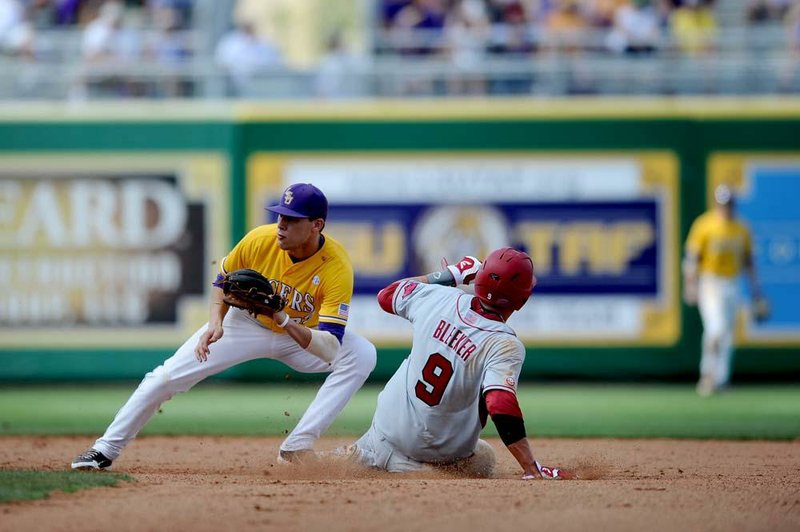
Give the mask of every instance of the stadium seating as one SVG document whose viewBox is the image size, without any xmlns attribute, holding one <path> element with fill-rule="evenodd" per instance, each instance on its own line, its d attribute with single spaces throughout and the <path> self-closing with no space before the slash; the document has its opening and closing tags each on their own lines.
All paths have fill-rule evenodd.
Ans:
<svg viewBox="0 0 800 532">
<path fill-rule="evenodd" d="M 648 94 L 664 95 L 701 94 L 738 95 L 800 92 L 800 3 L 790 0 L 723 0 L 709 5 L 709 28 L 694 27 L 695 13 L 678 22 L 681 0 L 664 8 L 665 1 L 635 0 L 655 18 L 653 32 L 638 44 L 625 35 L 619 11 L 600 12 L 599 4 L 625 4 L 611 0 L 531 0 L 527 1 L 467 0 L 373 0 L 359 3 L 371 23 L 356 29 L 362 50 L 350 50 L 340 39 L 320 44 L 315 66 L 297 65 L 277 57 L 280 43 L 267 43 L 263 35 L 250 34 L 252 61 L 244 72 L 220 59 L 218 47 L 226 35 L 237 0 L 175 0 L 118 2 L 116 12 L 101 1 L 73 2 L 85 7 L 66 22 L 56 6 L 63 3 L 0 0 L 0 99 L 195 98 L 245 97 L 254 99 L 437 96 L 463 95 L 478 96 Z M 275 61 L 257 57 L 274 49 Z M 246 47 L 248 36 L 240 32 L 238 44 Z M 108 35 L 98 25 L 107 16 Z M 769 11 L 776 4 L 786 9 Z M 96 41 L 93 52 L 91 32 Z"/>
</svg>

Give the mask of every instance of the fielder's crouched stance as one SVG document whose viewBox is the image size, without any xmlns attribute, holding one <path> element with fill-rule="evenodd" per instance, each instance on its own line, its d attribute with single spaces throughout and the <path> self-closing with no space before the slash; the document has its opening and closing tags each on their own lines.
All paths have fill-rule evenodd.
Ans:
<svg viewBox="0 0 800 532">
<path fill-rule="evenodd" d="M 393 472 L 417 471 L 436 465 L 447 466 L 465 475 L 483 477 L 491 475 L 496 457 L 491 446 L 478 438 L 489 414 L 492 418 L 502 440 L 523 469 L 523 478 L 568 478 L 568 472 L 543 467 L 534 460 L 516 395 L 516 387 L 525 356 L 525 347 L 505 322 L 513 312 L 522 308 L 531 294 L 536 281 L 530 256 L 511 248 L 502 248 L 491 253 L 482 265 L 475 257 L 467 257 L 443 271 L 392 283 L 378 294 L 379 303 L 384 310 L 409 320 L 413 325 L 413 350 L 381 392 L 370 430 L 345 452 L 363 465 Z M 461 290 L 442 285 L 470 284 L 474 279 L 475 297 Z"/>
<path fill-rule="evenodd" d="M 267 209 L 279 214 L 278 223 L 258 227 L 245 236 L 221 263 L 222 274 L 246 268 L 261 273 L 273 282 L 274 291 L 282 300 L 276 311 L 255 316 L 235 306 L 246 306 L 226 298 L 220 277 L 215 284 L 210 307 L 210 320 L 180 347 L 173 356 L 147 375 L 93 447 L 72 461 L 72 469 L 101 469 L 109 467 L 163 403 L 177 393 L 189 390 L 193 385 L 234 365 L 257 358 L 274 358 L 301 372 L 331 372 L 295 428 L 281 445 L 279 460 L 291 461 L 307 453 L 374 369 L 376 358 L 375 346 L 361 336 L 345 330 L 353 288 L 353 270 L 345 251 L 339 243 L 322 235 L 328 208 L 327 200 L 320 190 L 309 184 L 294 184 L 285 191 L 280 204 Z"/>
</svg>

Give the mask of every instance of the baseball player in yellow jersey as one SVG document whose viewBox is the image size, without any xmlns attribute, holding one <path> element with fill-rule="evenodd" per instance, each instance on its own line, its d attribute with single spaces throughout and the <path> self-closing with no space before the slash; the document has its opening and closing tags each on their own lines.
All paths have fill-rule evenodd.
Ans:
<svg viewBox="0 0 800 532">
<path fill-rule="evenodd" d="M 210 319 L 167 360 L 147 375 L 93 447 L 72 461 L 72 469 L 107 469 L 163 403 L 177 393 L 186 391 L 197 383 L 234 365 L 257 358 L 274 358 L 301 372 L 330 372 L 314 400 L 280 448 L 278 462 L 290 462 L 302 459 L 374 369 L 376 358 L 375 346 L 361 336 L 345 330 L 353 288 L 353 270 L 344 248 L 333 239 L 322 235 L 328 208 L 327 200 L 322 192 L 311 184 L 295 184 L 286 189 L 279 204 L 267 209 L 279 215 L 277 224 L 263 225 L 249 232 L 221 262 L 222 273 L 244 268 L 256 270 L 273 281 L 276 291 L 288 301 L 286 308 L 270 317 L 253 318 L 249 313 L 229 305 L 222 290 L 215 283 L 210 304 Z"/>
<path fill-rule="evenodd" d="M 715 207 L 698 217 L 692 225 L 686 243 L 686 253 L 683 266 L 684 276 L 684 298 L 688 305 L 698 304 L 703 326 L 702 354 L 697 392 L 705 397 L 726 386 L 729 381 L 734 327 L 739 295 L 738 277 L 744 271 L 748 272 L 753 296 L 756 301 L 761 299 L 753 265 L 751 234 L 747 227 L 735 218 L 734 207 L 735 199 L 730 188 L 724 184 L 715 189 Z"/>
</svg>

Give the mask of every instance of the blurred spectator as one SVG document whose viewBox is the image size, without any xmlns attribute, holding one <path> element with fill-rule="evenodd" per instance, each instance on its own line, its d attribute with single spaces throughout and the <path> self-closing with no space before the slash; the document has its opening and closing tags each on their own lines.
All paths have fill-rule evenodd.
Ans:
<svg viewBox="0 0 800 532">
<path fill-rule="evenodd" d="M 381 24 L 384 29 L 387 29 L 391 27 L 398 13 L 412 3 L 412 0 L 382 0 L 380 3 L 380 12 Z"/>
<path fill-rule="evenodd" d="M 177 9 L 166 5 L 162 5 L 152 13 L 155 31 L 148 46 L 148 55 L 155 63 L 163 66 L 166 70 L 156 92 L 159 96 L 174 97 L 182 97 L 192 95 L 193 85 L 192 81 L 179 73 L 176 68 L 190 60 L 191 56 L 191 51 L 186 34 L 180 31 L 186 16 Z"/>
<path fill-rule="evenodd" d="M 368 38 L 367 31 L 362 32 L 360 26 L 373 18 L 367 14 L 367 8 L 377 5 L 381 0 L 235 0 L 233 19 L 247 23 L 253 26 L 256 35 L 278 47 L 281 51 L 282 62 L 287 68 L 298 69 L 310 69 L 318 63 L 325 48 L 327 38 L 336 31 L 345 31 L 350 43 L 356 45 Z M 224 0 L 223 4 L 228 4 L 233 0 Z"/>
<path fill-rule="evenodd" d="M 618 10 L 623 7 L 629 4 L 629 0 L 584 0 L 583 4 L 584 12 L 584 17 L 590 26 L 598 28 L 609 28 L 613 26 L 615 22 L 615 17 Z"/>
<path fill-rule="evenodd" d="M 22 3 L 18 0 L 0 0 L 0 50 L 11 50 L 11 41 L 15 39 L 13 35 L 18 30 L 19 26 L 23 24 L 24 20 L 24 11 Z"/>
<path fill-rule="evenodd" d="M 33 61 L 35 58 L 35 30 L 32 24 L 27 18 L 10 30 L 6 36 L 4 46 L 7 53 L 23 59 L 27 61 Z"/>
<path fill-rule="evenodd" d="M 444 29 L 447 13 L 445 0 L 414 0 L 399 10 L 395 16 L 391 25 L 393 37 L 400 45 L 401 53 L 415 55 L 422 55 L 438 53 L 442 48 Z"/>
<path fill-rule="evenodd" d="M 748 22 L 755 24 L 769 22 L 778 22 L 784 19 L 791 6 L 792 0 L 750 0 L 747 9 L 746 17 Z"/>
<path fill-rule="evenodd" d="M 52 3 L 54 11 L 53 21 L 55 25 L 62 26 L 68 26 L 75 25 L 78 21 L 79 13 L 79 9 L 81 6 L 81 0 L 54 0 Z"/>
<path fill-rule="evenodd" d="M 786 14 L 785 18 L 787 29 L 788 42 L 790 50 L 796 55 L 800 55 L 800 2 L 796 2 Z"/>
<path fill-rule="evenodd" d="M 138 58 L 141 49 L 140 35 L 137 30 L 132 28 L 127 29 L 123 28 L 122 20 L 124 12 L 124 6 L 121 1 L 111 0 L 102 4 L 95 19 L 87 25 L 83 35 L 82 46 L 84 59 L 91 63 L 125 61 Z"/>
<path fill-rule="evenodd" d="M 240 95 L 244 93 L 248 84 L 260 73 L 268 69 L 282 66 L 282 60 L 281 55 L 277 47 L 257 37 L 252 25 L 245 23 L 239 23 L 234 29 L 222 37 L 217 46 L 215 54 L 215 58 L 218 65 L 225 69 L 229 76 L 234 94 Z"/>
<path fill-rule="evenodd" d="M 157 22 L 164 21 L 157 25 L 162 27 L 168 22 L 170 26 L 176 30 L 180 30 L 185 29 L 190 26 L 192 20 L 193 4 L 192 0 L 149 0 L 147 4 L 151 12 L 151 17 Z"/>
<path fill-rule="evenodd" d="M 528 13 L 525 8 L 520 2 L 513 0 L 489 0 L 489 17 L 492 24 L 489 51 L 494 54 L 500 54 L 512 56 L 528 55 L 536 50 L 535 37 L 532 27 L 528 22 Z M 541 16 L 546 18 L 548 11 L 542 11 Z"/>
<path fill-rule="evenodd" d="M 129 75 L 125 67 L 140 62 L 142 54 L 142 39 L 140 14 L 136 12 L 128 12 L 128 20 L 124 23 L 123 18 L 126 14 L 124 4 L 117 0 L 109 0 L 100 5 L 95 17 L 85 28 L 82 39 L 82 54 L 86 64 L 69 95 L 73 99 L 85 99 L 90 95 L 100 97 L 138 97 L 152 95 L 146 83 Z"/>
<path fill-rule="evenodd" d="M 800 2 L 796 2 L 788 11 L 785 16 L 787 44 L 787 60 L 780 73 L 780 90 L 784 92 L 795 92 L 800 91 L 800 79 L 797 78 L 800 71 Z"/>
<path fill-rule="evenodd" d="M 614 25 L 612 30 L 609 34 L 607 42 L 610 49 L 618 53 L 637 54 L 645 54 L 654 52 L 660 43 L 661 33 L 659 14 L 652 0 L 633 0 L 631 4 L 620 7 L 614 15 Z"/>
<path fill-rule="evenodd" d="M 537 50 L 536 46 L 534 30 L 528 19 L 528 13 L 521 3 L 513 0 L 490 0 L 490 7 L 489 11 L 492 22 L 489 52 L 494 55 L 501 55 L 505 58 L 527 58 Z M 492 76 L 489 85 L 489 93 L 496 95 L 511 95 L 530 94 L 533 81 L 533 77 L 528 69 L 523 68 L 519 73 L 497 74 Z M 538 14 L 544 17 L 546 10 Z"/>
<path fill-rule="evenodd" d="M 183 63 L 190 57 L 190 49 L 185 35 L 179 31 L 182 26 L 183 15 L 175 9 L 166 7 L 160 9 L 154 13 L 153 21 L 156 31 L 150 46 L 153 59 L 159 64 L 171 65 Z"/>
<path fill-rule="evenodd" d="M 349 51 L 340 32 L 335 32 L 327 42 L 327 51 L 323 55 L 317 68 L 315 83 L 315 91 L 317 96 L 328 99 L 346 98 L 364 95 L 364 90 L 362 81 L 363 77 L 359 75 L 366 65 L 364 58 Z"/>
<path fill-rule="evenodd" d="M 484 4 L 481 0 L 460 0 L 448 16 L 446 21 L 445 32 L 449 57 L 452 65 L 461 75 L 451 77 L 448 81 L 448 93 L 453 94 L 468 94 L 475 95 L 484 94 L 486 90 L 481 70 L 489 36 L 489 26 Z"/>
<path fill-rule="evenodd" d="M 518 0 L 483 0 L 488 19 L 493 24 L 502 24 L 506 22 L 510 15 L 515 15 L 522 14 L 524 18 L 527 18 L 528 10 L 528 6 L 524 5 L 522 1 Z M 549 7 L 545 11 L 549 11 Z"/>
<path fill-rule="evenodd" d="M 548 40 L 551 47 L 574 53 L 579 50 L 584 39 L 584 32 L 587 28 L 587 21 L 583 18 L 578 0 L 558 0 L 556 7 L 547 19 Z"/>
<path fill-rule="evenodd" d="M 712 8 L 713 0 L 683 0 L 683 4 L 673 12 L 670 18 L 670 28 L 675 39 L 677 45 L 680 50 L 689 54 L 702 54 L 714 50 L 714 43 L 717 33 L 717 24 Z"/>
</svg>

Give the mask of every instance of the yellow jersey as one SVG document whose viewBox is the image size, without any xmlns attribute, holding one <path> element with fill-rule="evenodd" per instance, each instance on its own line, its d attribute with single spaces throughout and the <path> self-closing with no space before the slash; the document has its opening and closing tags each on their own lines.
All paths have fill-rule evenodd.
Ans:
<svg viewBox="0 0 800 532">
<path fill-rule="evenodd" d="M 321 322 L 345 326 L 348 319 L 354 281 L 353 269 L 349 257 L 341 244 L 326 235 L 322 247 L 313 255 L 301 261 L 293 262 L 288 253 L 278 246 L 277 235 L 277 223 L 257 227 L 248 233 L 220 263 L 222 273 L 248 268 L 259 272 L 271 281 L 274 290 L 288 301 L 285 311 L 291 319 L 313 328 Z M 276 333 L 286 332 L 265 316 L 259 316 L 257 320 Z"/>
<path fill-rule="evenodd" d="M 683 51 L 691 53 L 700 53 L 709 49 L 713 43 L 713 39 L 716 33 L 717 25 L 713 11 L 708 8 L 693 9 L 684 7 L 676 9 L 670 17 L 670 26 L 676 42 Z"/>
<path fill-rule="evenodd" d="M 690 229 L 686 244 L 687 253 L 696 254 L 699 258 L 698 268 L 701 273 L 707 273 L 724 277 L 735 277 L 741 273 L 746 258 L 750 257 L 752 252 L 752 244 L 750 231 L 744 224 L 737 220 L 727 220 L 716 211 L 708 211 L 697 218 Z"/>
</svg>

